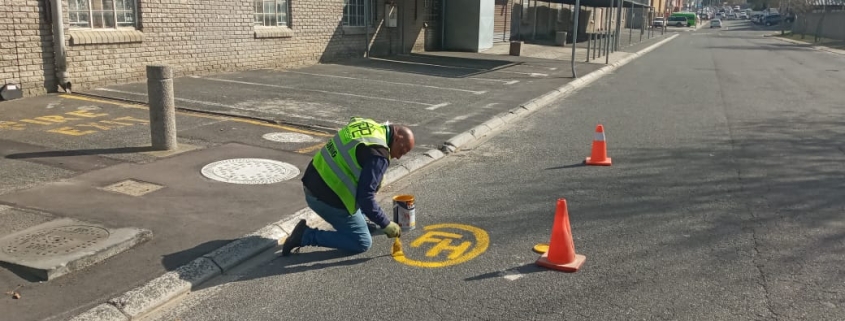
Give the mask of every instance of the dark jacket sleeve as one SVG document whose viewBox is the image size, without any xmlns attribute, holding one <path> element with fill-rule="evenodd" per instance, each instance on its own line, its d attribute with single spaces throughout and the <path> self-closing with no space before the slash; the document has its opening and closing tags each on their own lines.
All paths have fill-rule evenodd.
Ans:
<svg viewBox="0 0 845 321">
<path fill-rule="evenodd" d="M 362 213 L 373 222 L 384 228 L 390 223 L 389 219 L 381 208 L 377 202 L 375 197 L 382 178 L 388 167 L 389 163 L 387 158 L 374 153 L 365 158 L 361 164 L 362 170 L 357 187 L 356 200 Z"/>
</svg>

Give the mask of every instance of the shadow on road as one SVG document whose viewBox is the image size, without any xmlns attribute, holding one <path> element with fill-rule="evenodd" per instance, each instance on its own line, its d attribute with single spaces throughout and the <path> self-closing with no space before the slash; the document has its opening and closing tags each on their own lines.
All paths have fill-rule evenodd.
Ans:
<svg viewBox="0 0 845 321">
<path fill-rule="evenodd" d="M 189 249 L 165 255 L 162 258 L 162 264 L 167 271 L 171 271 L 176 269 L 183 265 L 184 265 L 199 257 L 211 252 L 228 244 L 234 240 L 231 239 L 227 240 L 217 240 L 206 242 Z"/>
<path fill-rule="evenodd" d="M 572 164 L 568 165 L 565 165 L 553 167 L 545 168 L 545 170 L 567 169 L 571 168 L 575 168 L 582 167 L 586 166 L 585 162 L 581 162 L 579 163 Z"/>
<path fill-rule="evenodd" d="M 745 51 L 749 50 L 768 51 L 802 51 L 807 49 L 811 47 L 811 45 L 795 44 L 767 44 L 763 45 L 748 45 L 726 46 L 708 46 L 705 48 L 712 49 L 717 49 L 740 50 Z"/>
<path fill-rule="evenodd" d="M 35 158 L 58 157 L 81 156 L 95 155 L 112 154 L 120 154 L 137 153 L 154 151 L 157 150 L 150 146 L 144 146 L 140 147 L 123 147 L 115 148 L 93 149 L 67 150 L 36 152 L 11 154 L 6 156 L 7 159 L 24 159 Z"/>
<path fill-rule="evenodd" d="M 419 54 L 383 57 L 382 58 L 376 57 L 368 59 L 357 59 L 335 62 L 333 64 L 378 70 L 407 73 L 438 77 L 455 78 L 463 78 L 480 75 L 488 72 L 516 65 L 519 63 L 502 60 L 472 58 L 454 57 Z"/>
<path fill-rule="evenodd" d="M 579 204 L 579 221 L 624 226 L 619 232 L 635 234 L 650 230 L 656 225 L 675 226 L 690 231 L 683 237 L 672 237 L 672 243 L 662 244 L 674 251 L 702 250 L 716 252 L 711 255 L 715 261 L 738 259 L 745 256 L 736 249 L 752 250 L 746 247 L 737 247 L 738 234 L 753 235 L 754 250 L 764 251 L 758 244 L 765 247 L 766 264 L 801 264 L 834 254 L 840 256 L 845 253 L 845 230 L 841 229 L 845 202 L 845 121 L 824 119 L 822 115 L 789 113 L 762 121 L 738 122 L 731 126 L 733 138 L 729 140 L 715 140 L 699 146 L 732 146 L 729 151 L 716 151 L 712 148 L 639 148 L 625 151 L 625 174 L 617 176 L 612 184 L 600 184 L 601 191 L 582 185 L 586 194 L 608 192 L 627 196 L 622 198 L 609 198 L 600 203 Z M 699 219 L 705 223 L 697 227 L 683 226 Z M 647 250 L 642 253 L 630 253 L 631 258 L 648 255 Z M 734 210 L 725 212 L 726 207 Z"/>
<path fill-rule="evenodd" d="M 551 270 L 544 268 L 540 267 L 534 263 L 530 263 L 518 267 L 507 269 L 503 271 L 496 271 L 483 274 L 472 277 L 466 278 L 465 277 L 464 281 L 475 281 L 488 279 L 493 278 L 505 277 L 509 275 L 514 275 L 529 274 L 537 272 L 546 272 Z"/>
<path fill-rule="evenodd" d="M 333 268 L 342 268 L 354 265 L 365 263 L 371 260 L 390 256 L 389 254 L 373 257 L 353 257 L 359 255 L 337 250 L 318 250 L 311 252 L 305 252 L 297 253 L 294 251 L 290 256 L 284 257 L 279 256 L 271 262 L 249 273 L 235 282 L 241 282 L 268 277 L 318 270 Z"/>
</svg>

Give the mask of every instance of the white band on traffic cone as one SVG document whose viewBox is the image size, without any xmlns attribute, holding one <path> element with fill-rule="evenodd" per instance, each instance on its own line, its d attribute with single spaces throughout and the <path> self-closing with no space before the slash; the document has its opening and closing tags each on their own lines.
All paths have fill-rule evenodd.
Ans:
<svg viewBox="0 0 845 321">
<path fill-rule="evenodd" d="M 605 134 L 602 132 L 596 132 L 594 135 L 594 141 L 605 141 Z"/>
</svg>

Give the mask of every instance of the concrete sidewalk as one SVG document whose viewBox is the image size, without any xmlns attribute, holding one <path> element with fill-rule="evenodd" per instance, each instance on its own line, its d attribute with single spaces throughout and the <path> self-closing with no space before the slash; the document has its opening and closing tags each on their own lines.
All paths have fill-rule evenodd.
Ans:
<svg viewBox="0 0 845 321">
<path fill-rule="evenodd" d="M 555 60 L 467 53 L 438 52 L 379 58 L 363 59 L 331 64 L 322 64 L 297 69 L 275 70 L 259 70 L 204 76 L 183 76 L 173 79 L 177 106 L 184 109 L 252 117 L 280 123 L 302 125 L 309 128 L 333 130 L 345 124 L 351 115 L 409 125 L 415 132 L 417 147 L 411 156 L 432 148 L 436 148 L 453 136 L 480 124 L 494 115 L 508 110 L 572 81 L 570 67 Z M 145 82 L 90 89 L 82 94 L 146 103 L 147 95 Z M 576 66 L 582 75 L 597 69 L 599 65 L 580 63 Z"/>
<path fill-rule="evenodd" d="M 5 296 L 0 303 L 4 315 L 16 320 L 65 320 L 78 313 L 189 262 L 271 222 L 285 218 L 305 206 L 298 178 L 315 146 L 320 146 L 327 133 L 242 119 L 179 112 L 177 121 L 180 149 L 172 152 L 151 150 L 147 106 L 111 102 L 70 95 L 48 95 L 1 103 L 0 176 L 4 177 L 0 190 L 0 256 L 31 263 L 39 263 L 51 258 L 59 258 L 61 263 L 70 262 L 67 268 L 47 268 L 39 278 L 32 269 L 4 264 L 0 272 L 1 292 L 16 290 L 22 295 L 17 301 Z M 255 158 L 284 162 L 262 178 L 271 180 L 276 173 L 280 182 L 272 185 L 231 184 L 207 178 L 201 171 L 209 163 L 240 158 Z M 94 249 L 95 237 L 109 237 L 122 229 L 138 229 L 126 239 L 114 240 L 120 250 Z M 73 218 L 73 226 L 84 226 L 87 230 L 79 235 L 40 224 Z M 92 251 L 102 254 L 98 259 L 85 254 L 80 260 L 61 259 L 63 253 L 75 253 Z M 216 173 L 231 178 L 247 178 L 230 166 Z M 44 278 L 48 272 L 53 275 L 48 281 Z"/>
<path fill-rule="evenodd" d="M 576 68 L 579 74 L 582 72 L 581 63 L 587 63 L 591 65 L 602 65 L 612 64 L 624 58 L 629 56 L 633 53 L 669 37 L 676 33 L 670 33 L 666 35 L 655 35 L 649 38 L 645 37 L 639 42 L 639 35 L 634 35 L 631 43 L 628 42 L 627 30 L 623 32 L 623 36 L 620 40 L 620 44 L 616 51 L 611 53 L 607 56 L 596 54 L 594 59 L 593 47 L 589 50 L 590 58 L 587 62 L 587 41 L 578 43 L 575 49 L 575 60 L 577 63 Z M 523 43 L 522 51 L 521 55 L 525 57 L 572 62 L 572 44 L 568 44 L 564 46 L 555 45 L 550 42 L 537 42 L 531 43 Z M 508 55 L 510 43 L 494 43 L 493 47 L 483 52 L 483 54 L 494 55 Z M 561 64 L 561 68 L 571 70 L 568 63 L 566 64 Z M 636 34 L 640 31 L 634 30 Z"/>
<path fill-rule="evenodd" d="M 314 216 L 305 209 L 298 178 L 314 151 L 351 115 L 411 124 L 417 134 L 417 148 L 401 161 L 393 162 L 383 184 L 387 185 L 495 131 L 499 127 L 551 104 L 638 56 L 639 52 L 606 66 L 579 63 L 579 79 L 575 80 L 559 60 L 458 53 L 441 53 L 355 61 L 344 64 L 319 65 L 297 70 L 264 70 L 200 77 L 180 77 L 175 80 L 180 149 L 170 153 L 149 150 L 148 107 L 130 101 L 146 101 L 145 84 L 112 86 L 78 95 L 52 95 L 0 103 L 3 159 L 0 173 L 16 183 L 4 184 L 0 199 L 1 238 L 51 220 L 69 218 L 108 229 L 133 228 L 147 232 L 145 238 L 90 265 L 43 283 L 10 267 L 0 271 L 0 286 L 12 291 L 20 283 L 21 300 L 0 300 L 0 308 L 19 320 L 64 320 L 84 312 L 83 320 L 127 320 L 144 314 L 283 240 L 299 216 Z M 98 240 L 70 244 L 61 250 L 74 251 Z M 252 157 L 271 162 L 241 164 L 232 160 Z M 224 161 L 211 171 L 202 170 L 218 161 Z M 215 175 L 242 183 L 214 180 Z M 94 94 L 123 100 L 91 98 Z M 646 49 L 656 48 L 671 37 Z"/>
</svg>

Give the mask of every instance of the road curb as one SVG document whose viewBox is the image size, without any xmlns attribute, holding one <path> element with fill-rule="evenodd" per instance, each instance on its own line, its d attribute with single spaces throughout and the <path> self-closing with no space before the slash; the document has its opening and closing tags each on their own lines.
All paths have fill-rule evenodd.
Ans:
<svg viewBox="0 0 845 321">
<path fill-rule="evenodd" d="M 826 46 L 822 46 L 814 45 L 812 43 L 780 37 L 778 32 L 773 34 L 764 35 L 764 37 L 777 39 L 781 41 L 787 42 L 800 45 L 809 45 L 813 49 L 827 52 L 840 55 L 845 55 L 845 50 L 834 49 Z"/>
<path fill-rule="evenodd" d="M 537 98 L 531 100 L 507 112 L 494 116 L 480 125 L 462 133 L 457 134 L 443 143 L 440 150 L 447 154 L 460 150 L 460 148 L 476 141 L 497 128 L 521 119 L 534 112 L 550 105 L 560 99 L 590 84 L 604 75 L 611 72 L 645 54 L 670 41 L 679 36 L 679 34 L 675 34 L 652 45 L 619 60 L 611 64 L 589 73 L 572 81 Z"/>
<path fill-rule="evenodd" d="M 287 218 L 267 225 L 256 231 L 243 236 L 178 268 L 92 308 L 75 317 L 70 321 L 121 321 L 134 320 L 155 310 L 171 300 L 188 293 L 195 287 L 211 279 L 252 258 L 262 252 L 280 244 L 290 233 L 299 220 L 305 219 L 311 222 L 323 220 L 307 206 Z M 438 149 L 431 149 L 408 160 L 400 165 L 391 168 L 385 173 L 382 184 L 389 185 L 423 168 L 468 144 L 478 141 L 500 127 L 504 126 L 552 104 L 559 99 L 591 83 L 607 73 L 662 45 L 679 35 L 675 34 L 627 57 L 586 75 L 508 111 L 494 116 L 483 123 L 448 140 Z"/>
</svg>

